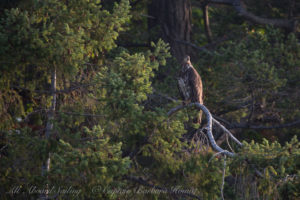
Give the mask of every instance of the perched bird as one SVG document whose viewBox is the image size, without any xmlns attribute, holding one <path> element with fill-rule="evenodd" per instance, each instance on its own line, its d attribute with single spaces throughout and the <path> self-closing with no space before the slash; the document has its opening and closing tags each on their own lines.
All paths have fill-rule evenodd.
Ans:
<svg viewBox="0 0 300 200">
<path fill-rule="evenodd" d="M 183 59 L 182 67 L 179 74 L 178 82 L 179 90 L 185 104 L 196 102 L 203 104 L 203 88 L 201 78 L 197 71 L 196 71 L 192 65 L 190 60 L 190 56 L 185 56 L 184 61 Z M 202 112 L 200 111 L 198 116 L 196 120 L 194 120 L 194 123 L 201 123 Z"/>
</svg>

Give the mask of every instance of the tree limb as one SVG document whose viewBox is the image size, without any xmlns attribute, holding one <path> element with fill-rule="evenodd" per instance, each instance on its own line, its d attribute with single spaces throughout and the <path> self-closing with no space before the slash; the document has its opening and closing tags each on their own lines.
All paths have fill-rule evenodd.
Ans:
<svg viewBox="0 0 300 200">
<path fill-rule="evenodd" d="M 274 129 L 291 127 L 295 126 L 300 125 L 300 119 L 298 119 L 294 121 L 289 123 L 276 125 L 272 126 L 254 125 L 252 125 L 248 123 L 231 123 L 224 119 L 215 115 L 213 115 L 213 122 L 215 123 L 229 135 L 238 145 L 242 146 L 242 142 L 241 144 L 232 134 L 229 130 L 232 129 L 240 129 L 238 128 L 245 129 Z M 153 88 L 153 93 L 155 93 L 160 96 L 172 102 L 176 102 L 181 101 L 177 99 L 166 95 L 159 92 L 154 89 Z M 226 125 L 224 126 L 219 122 L 221 122 Z M 238 108 L 242 108 L 245 106 L 241 106 Z M 173 115 L 176 111 L 173 113 L 170 114 Z M 168 111 L 171 112 L 171 111 L 172 110 Z"/>
<path fill-rule="evenodd" d="M 199 110 L 200 108 L 206 116 L 207 122 L 207 124 L 205 128 L 207 131 L 207 135 L 209 139 L 211 145 L 214 150 L 218 152 L 222 152 L 222 154 L 232 157 L 235 156 L 235 153 L 230 152 L 226 150 L 224 150 L 216 144 L 216 142 L 212 133 L 212 125 L 213 119 L 211 114 L 207 108 L 203 105 L 199 103 L 190 103 L 190 104 L 178 106 L 172 109 L 168 112 L 168 116 L 170 117 L 175 113 L 184 108 L 196 106 Z M 232 135 L 231 133 L 230 136 Z M 238 141 L 236 138 L 235 139 Z"/>
<path fill-rule="evenodd" d="M 220 128 L 224 130 L 224 132 L 228 134 L 231 138 L 232 139 L 240 146 L 244 146 L 243 145 L 238 139 L 234 137 L 232 133 L 227 129 L 219 122 L 215 119 L 213 118 L 212 118 L 214 123 L 218 125 Z"/>
<path fill-rule="evenodd" d="M 215 140 L 212 133 L 212 123 L 213 119 L 211 114 L 207 108 L 203 105 L 199 103 L 190 103 L 190 104 L 178 106 L 172 109 L 168 112 L 168 116 L 170 117 L 174 114 L 180 110 L 184 108 L 195 106 L 203 111 L 206 116 L 207 120 L 206 131 L 207 129 L 207 135 L 210 141 L 211 145 L 214 150 L 218 152 L 217 154 L 223 154 L 223 156 L 228 156 L 233 157 L 237 155 L 236 153 L 230 152 L 226 150 L 224 150 L 216 144 Z M 254 166 L 253 165 L 256 175 L 260 177 L 264 177 L 262 173 Z M 247 164 L 250 164 L 248 160 L 246 159 Z M 228 135 L 231 136 L 232 134 Z M 239 142 L 237 139 L 236 140 Z M 216 123 L 216 120 L 215 121 Z"/>
<path fill-rule="evenodd" d="M 298 119 L 292 122 L 284 124 L 281 124 L 270 126 L 256 125 L 252 125 L 248 123 L 231 123 L 222 118 L 218 117 L 219 116 L 215 116 L 213 117 L 226 124 L 227 129 L 240 129 L 238 128 L 245 129 L 273 129 L 286 128 L 295 126 L 300 125 L 300 119 Z"/>
<path fill-rule="evenodd" d="M 246 7 L 242 4 L 241 0 L 207 0 L 207 3 L 219 4 L 230 5 L 234 7 L 235 9 L 239 14 L 240 15 L 246 19 L 253 22 L 257 24 L 268 25 L 272 25 L 276 27 L 288 29 L 288 30 L 293 32 L 296 30 L 297 26 L 297 22 L 296 20 L 288 19 L 272 19 L 260 17 L 252 13 L 247 11 Z"/>
<path fill-rule="evenodd" d="M 235 129 L 239 128 L 250 129 L 272 129 L 285 128 L 294 126 L 299 125 L 300 125 L 300 120 L 296 120 L 296 121 L 289 123 L 285 124 L 281 124 L 272 126 L 264 126 L 260 125 L 256 126 L 257 125 L 241 124 L 232 124 L 230 128 L 228 129 Z"/>
</svg>

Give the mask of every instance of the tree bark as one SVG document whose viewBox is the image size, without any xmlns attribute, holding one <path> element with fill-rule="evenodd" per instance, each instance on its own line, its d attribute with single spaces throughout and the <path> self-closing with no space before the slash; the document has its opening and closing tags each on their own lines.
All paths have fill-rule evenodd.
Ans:
<svg viewBox="0 0 300 200">
<path fill-rule="evenodd" d="M 190 42 L 191 36 L 191 5 L 190 0 L 152 0 L 148 7 L 148 14 L 154 18 L 149 18 L 148 25 L 150 31 L 158 29 L 158 36 L 163 38 L 164 41 L 170 43 L 171 51 L 172 55 L 176 58 L 178 62 L 182 61 L 185 55 L 190 55 L 191 51 L 191 47 L 179 41 Z M 154 40 L 151 37 L 150 40 Z"/>
<path fill-rule="evenodd" d="M 208 4 L 204 4 L 202 8 L 203 12 L 203 16 L 204 22 L 205 32 L 209 43 L 213 42 L 212 41 L 212 33 L 210 27 L 208 12 Z"/>
</svg>

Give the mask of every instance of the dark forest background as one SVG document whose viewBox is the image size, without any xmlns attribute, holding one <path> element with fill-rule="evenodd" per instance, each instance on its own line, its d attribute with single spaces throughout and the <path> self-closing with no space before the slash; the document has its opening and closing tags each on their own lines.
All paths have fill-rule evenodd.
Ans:
<svg viewBox="0 0 300 200">
<path fill-rule="evenodd" d="M 300 199 L 300 151 L 299 147 L 300 123 L 300 2 L 296 0 L 124 0 L 117 1 L 101 0 L 0 0 L 0 7 L 0 189 L 0 199 L 181 199 Z M 218 146 L 233 153 L 232 158 L 212 147 L 205 131 L 205 117 L 201 126 L 191 123 L 191 118 L 198 113 L 196 108 L 185 108 L 170 117 L 167 112 L 182 104 L 177 85 L 177 78 L 184 55 L 190 55 L 192 64 L 200 74 L 203 84 L 204 104 L 214 118 L 230 131 L 243 145 L 237 145 L 219 125 L 213 124 L 213 134 Z"/>
</svg>

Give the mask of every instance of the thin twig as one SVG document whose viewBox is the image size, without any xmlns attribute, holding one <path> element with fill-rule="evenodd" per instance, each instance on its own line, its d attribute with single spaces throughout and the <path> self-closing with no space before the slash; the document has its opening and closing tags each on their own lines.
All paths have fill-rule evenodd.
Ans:
<svg viewBox="0 0 300 200">
<path fill-rule="evenodd" d="M 226 139 L 226 141 L 229 148 L 233 153 L 234 151 L 230 144 L 228 139 L 228 135 L 226 133 L 226 137 L 225 135 Z"/>
</svg>

